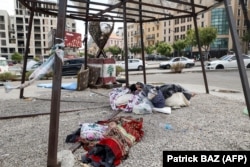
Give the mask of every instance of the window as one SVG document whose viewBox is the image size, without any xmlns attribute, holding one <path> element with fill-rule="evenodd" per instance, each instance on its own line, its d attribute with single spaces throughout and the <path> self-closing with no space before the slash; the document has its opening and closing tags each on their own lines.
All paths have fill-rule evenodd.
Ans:
<svg viewBox="0 0 250 167">
<path fill-rule="evenodd" d="M 4 24 L 0 24 L 0 30 L 5 30 L 5 25 Z"/>
<path fill-rule="evenodd" d="M 4 22 L 4 16 L 0 16 L 0 22 Z"/>
<path fill-rule="evenodd" d="M 0 32 L 0 38 L 5 38 L 6 36 L 5 32 Z"/>
<path fill-rule="evenodd" d="M 240 20 L 238 18 L 237 22 L 237 26 L 240 26 Z"/>
<path fill-rule="evenodd" d="M 179 24 L 179 19 L 175 19 L 175 24 Z"/>
<path fill-rule="evenodd" d="M 1 44 L 2 46 L 6 46 L 6 40 L 1 40 Z"/>
<path fill-rule="evenodd" d="M 223 8 L 215 8 L 217 9 L 213 9 L 211 13 L 211 26 L 215 27 L 217 30 L 218 35 L 228 35 L 229 33 L 229 25 L 225 9 Z"/>
</svg>

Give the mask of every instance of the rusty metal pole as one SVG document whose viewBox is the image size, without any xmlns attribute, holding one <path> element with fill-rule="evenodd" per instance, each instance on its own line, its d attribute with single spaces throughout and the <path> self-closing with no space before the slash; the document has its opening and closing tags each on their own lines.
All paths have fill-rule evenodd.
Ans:
<svg viewBox="0 0 250 167">
<path fill-rule="evenodd" d="M 239 37 L 237 31 L 233 14 L 231 6 L 231 3 L 228 1 L 230 0 L 224 0 L 224 3 L 225 7 L 229 22 L 230 28 L 230 32 L 231 32 L 234 45 L 234 47 L 236 55 L 237 63 L 241 80 L 243 91 L 245 97 L 245 101 L 247 106 L 249 117 L 250 119 L 250 92 L 249 83 L 247 77 L 246 71 L 243 59 L 241 55 L 242 55 L 240 43 Z"/>
<path fill-rule="evenodd" d="M 124 37 L 124 52 L 125 56 L 124 54 L 125 58 L 125 72 L 126 84 L 127 88 L 129 86 L 129 82 L 128 67 L 128 54 L 127 39 L 127 29 L 126 14 L 126 0 L 123 4 L 123 21 L 124 33 L 123 31 L 124 35 L 123 33 Z"/>
<path fill-rule="evenodd" d="M 196 40 L 197 40 L 198 48 L 200 56 L 201 65 L 202 69 L 203 76 L 206 92 L 208 95 L 209 93 L 208 84 L 205 70 L 203 56 L 202 57 L 202 52 L 200 42 L 198 27 L 197 22 L 197 14 L 195 14 L 194 0 L 191 0 L 192 6 L 193 17 L 195 30 Z"/>
<path fill-rule="evenodd" d="M 145 62 L 144 47 L 143 32 L 144 34 L 143 30 L 142 17 L 142 11 L 141 11 L 142 9 L 141 0 L 139 0 L 139 16 L 140 28 L 141 44 L 142 59 L 143 63 L 143 72 L 144 84 L 145 84 L 147 83 L 146 78 L 146 73 L 145 69 L 146 71 L 145 67 L 146 69 Z"/>
<path fill-rule="evenodd" d="M 84 69 L 88 69 L 87 68 L 88 61 L 87 63 L 88 59 L 87 61 L 88 55 L 87 56 L 88 52 L 87 48 L 88 44 L 88 21 L 89 7 L 89 0 L 87 2 L 86 10 L 86 14 L 85 29 L 85 35 L 84 39 L 85 43 L 85 49 L 84 47 L 85 51 L 84 50 L 85 54 L 84 58 L 85 57 L 84 65 Z"/>
<path fill-rule="evenodd" d="M 49 131 L 48 153 L 47 162 L 47 167 L 57 167 L 57 156 L 58 140 L 59 120 L 60 107 L 61 89 L 61 84 L 62 76 L 61 78 L 62 70 L 62 63 L 59 57 L 55 56 L 54 70 L 53 81 L 52 90 L 51 105 L 51 109 Z M 67 0 L 60 0 L 59 2 L 58 0 L 59 10 L 57 18 L 57 23 L 56 38 L 63 39 L 64 39 L 65 31 L 66 16 Z M 57 40 L 56 39 L 55 43 L 59 43 L 63 41 Z"/>
<path fill-rule="evenodd" d="M 88 54 L 87 56 L 88 52 L 87 48 L 88 44 L 88 22 L 86 19 L 85 24 L 85 33 L 84 42 L 85 40 L 84 47 L 84 54 L 85 52 L 84 60 L 85 58 L 84 65 L 84 69 L 88 69 L 87 68 L 88 61 L 87 63 L 88 59 L 87 61 L 88 57 Z"/>
<path fill-rule="evenodd" d="M 208 84 L 204 65 L 204 60 L 202 54 L 201 46 L 200 43 L 199 32 L 197 24 L 197 15 L 196 15 L 194 16 L 193 16 L 195 31 L 196 38 L 198 45 L 198 46 L 200 57 L 201 64 L 203 76 L 206 92 L 208 95 L 209 93 Z"/>
<path fill-rule="evenodd" d="M 36 3 L 32 3 L 32 7 L 30 15 L 29 22 L 28 33 L 26 39 L 27 37 L 26 43 L 24 59 L 23 66 L 22 74 L 21 83 L 22 85 L 25 81 L 27 61 L 29 50 L 30 41 L 32 26 L 34 14 L 34 10 L 35 6 Z M 24 95 L 24 88 L 22 89 L 20 89 L 20 93 L 19 97 L 20 99 L 24 98 L 23 93 Z M 26 16 L 26 13 L 25 14 Z"/>
</svg>

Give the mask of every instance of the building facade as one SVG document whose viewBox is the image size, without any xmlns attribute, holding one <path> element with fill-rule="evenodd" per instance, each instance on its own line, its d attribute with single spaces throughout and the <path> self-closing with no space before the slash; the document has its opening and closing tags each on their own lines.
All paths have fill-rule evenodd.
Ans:
<svg viewBox="0 0 250 167">
<path fill-rule="evenodd" d="M 175 41 L 179 39 L 184 39 L 186 34 L 187 30 L 194 28 L 193 18 L 181 18 L 179 19 L 171 20 L 155 22 L 147 23 L 143 23 L 143 39 L 145 47 L 152 45 L 154 45 L 158 42 L 163 41 L 171 44 Z M 203 27 L 212 26 L 216 28 L 218 33 L 216 39 L 210 46 L 209 52 L 211 57 L 220 57 L 228 52 L 228 51 L 233 49 L 233 44 L 229 27 L 226 11 L 223 4 L 207 12 L 198 15 L 197 20 L 198 27 Z M 241 39 L 247 31 L 246 23 L 240 3 L 240 1 L 236 0 L 232 0 L 231 4 L 238 34 Z M 131 23 L 127 25 L 128 47 L 138 46 L 142 45 L 140 41 L 141 37 L 139 29 L 140 28 L 138 23 Z M 192 47 L 188 47 L 184 49 L 185 53 L 185 56 L 192 58 L 198 54 L 198 48 L 194 46 Z M 242 52 L 248 54 L 250 49 L 249 44 L 241 40 Z M 250 2 L 245 0 L 246 7 L 248 11 L 250 11 Z M 250 12 L 248 13 L 248 18 L 250 18 Z"/>
<path fill-rule="evenodd" d="M 21 53 L 19 54 L 24 55 L 25 51 L 28 32 L 29 26 L 30 15 L 30 11 L 21 5 L 19 1 L 15 1 L 15 15 L 9 16 L 7 12 L 3 10 L 0 10 L 0 39 L 1 37 L 0 46 L 0 56 L 5 57 L 8 59 L 11 59 L 11 55 L 16 52 Z M 35 57 L 42 59 L 48 57 L 50 52 L 50 48 L 48 46 L 49 39 L 48 35 L 51 30 L 56 29 L 57 25 L 57 17 L 42 14 L 38 13 L 34 13 L 33 24 L 32 22 L 31 33 L 28 55 L 29 60 Z M 76 32 L 76 25 L 75 20 L 67 19 L 66 31 Z M 66 52 L 72 52 L 69 48 Z"/>
</svg>

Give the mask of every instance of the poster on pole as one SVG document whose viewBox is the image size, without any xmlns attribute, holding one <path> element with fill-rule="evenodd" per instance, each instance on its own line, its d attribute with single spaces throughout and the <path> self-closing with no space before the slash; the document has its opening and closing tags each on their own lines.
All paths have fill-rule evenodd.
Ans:
<svg viewBox="0 0 250 167">
<path fill-rule="evenodd" d="M 81 40 L 82 38 L 80 33 L 71 32 L 65 31 L 65 40 L 64 38 L 65 42 L 65 47 L 76 48 L 81 48 L 82 46 L 82 40 Z"/>
</svg>

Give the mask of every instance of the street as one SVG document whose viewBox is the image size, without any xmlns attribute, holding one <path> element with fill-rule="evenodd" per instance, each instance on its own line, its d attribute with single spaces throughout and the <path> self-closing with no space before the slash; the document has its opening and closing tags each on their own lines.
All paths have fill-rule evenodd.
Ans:
<svg viewBox="0 0 250 167">
<path fill-rule="evenodd" d="M 185 69 L 184 69 L 183 73 L 169 73 L 165 72 L 168 70 L 161 70 L 147 69 L 146 72 L 147 73 L 146 78 L 147 83 L 172 83 L 185 84 L 204 85 L 205 88 L 203 74 L 201 70 L 201 67 L 193 67 L 200 70 L 198 71 L 199 70 L 185 72 Z M 206 71 L 206 75 L 208 84 L 208 86 L 218 87 L 227 89 L 236 90 L 242 91 L 242 86 L 239 71 L 235 69 L 236 70 L 230 70 L 210 71 Z M 132 70 L 129 74 L 129 81 L 142 81 L 143 83 L 143 77 L 142 73 L 137 75 L 130 75 L 130 73 L 134 74 Z M 250 81 L 250 71 L 248 70 L 247 69 L 248 81 Z M 151 72 L 154 71 L 154 73 Z"/>
</svg>

